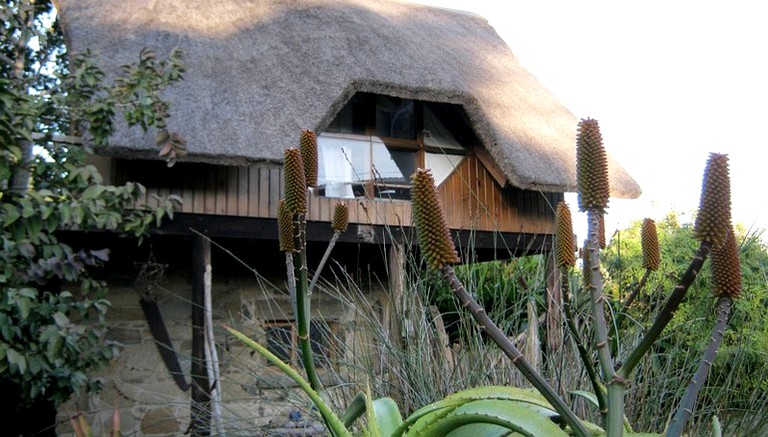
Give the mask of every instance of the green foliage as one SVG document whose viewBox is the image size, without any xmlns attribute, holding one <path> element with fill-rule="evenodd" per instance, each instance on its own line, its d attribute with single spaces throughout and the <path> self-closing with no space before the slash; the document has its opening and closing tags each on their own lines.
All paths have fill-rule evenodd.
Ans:
<svg viewBox="0 0 768 437">
<path fill-rule="evenodd" d="M 748 411 L 753 408 L 754 393 L 764 393 L 768 386 L 768 315 L 764 309 L 768 300 L 765 271 L 768 267 L 768 249 L 756 234 L 737 228 L 736 235 L 739 242 L 744 290 L 741 298 L 735 300 L 733 313 L 709 377 L 712 383 L 704 388 L 698 410 L 704 423 L 719 411 Z M 698 276 L 668 327 L 638 371 L 642 376 L 644 383 L 635 386 L 629 396 L 658 399 L 651 412 L 639 407 L 632 412 L 633 421 L 649 428 L 663 428 L 666 418 L 658 415 L 659 410 L 670 410 L 673 401 L 685 388 L 685 384 L 668 376 L 671 369 L 684 375 L 692 375 L 696 358 L 706 346 L 708 339 L 704 332 L 709 332 L 714 319 L 714 297 L 711 290 L 711 270 L 705 267 Z M 679 275 L 696 249 L 692 224 L 680 223 L 675 214 L 670 214 L 658 226 L 661 255 L 661 266 L 638 298 L 627 311 L 627 317 L 621 327 L 621 339 L 630 345 L 661 307 L 660 303 L 673 287 Z M 633 289 L 642 273 L 642 256 L 640 246 L 640 222 L 636 222 L 611 242 L 604 255 L 611 277 L 620 279 L 622 289 L 626 291 Z"/>
<path fill-rule="evenodd" d="M 157 61 L 151 52 L 143 52 L 138 65 L 128 66 L 112 85 L 105 85 L 105 75 L 86 54 L 69 62 L 60 29 L 50 2 L 6 1 L 0 9 L 0 98 L 0 278 L 0 379 L 5 383 L 19 386 L 25 403 L 41 397 L 59 403 L 81 389 L 95 389 L 98 383 L 87 375 L 110 361 L 117 353 L 116 346 L 104 341 L 104 322 L 108 307 L 105 284 L 90 277 L 89 270 L 108 260 L 107 249 L 74 249 L 60 240 L 61 231 L 116 231 L 142 238 L 151 226 L 158 226 L 165 217 L 171 217 L 178 198 L 161 199 L 157 208 L 136 210 L 135 203 L 146 194 L 143 186 L 131 182 L 121 186 L 105 185 L 95 167 L 86 163 L 90 150 L 83 145 L 82 133 L 98 145 L 106 145 L 115 115 L 122 112 L 129 123 L 146 129 L 153 126 L 165 129 L 169 106 L 157 96 L 161 89 L 179 78 L 182 70 L 178 53 L 166 61 Z"/>
<path fill-rule="evenodd" d="M 493 318 L 498 321 L 499 325 L 511 335 L 521 332 L 528 322 L 526 316 L 526 303 L 532 299 L 537 305 L 539 313 L 546 310 L 544 300 L 545 291 L 544 274 L 544 256 L 531 255 L 506 261 L 492 261 L 454 266 L 454 269 L 459 280 L 472 290 L 476 298 Z M 453 339 L 457 339 L 462 333 L 459 325 L 461 309 L 450 288 L 437 272 L 426 271 L 420 285 L 425 289 L 428 301 L 436 305 L 446 321 L 449 333 Z"/>
</svg>

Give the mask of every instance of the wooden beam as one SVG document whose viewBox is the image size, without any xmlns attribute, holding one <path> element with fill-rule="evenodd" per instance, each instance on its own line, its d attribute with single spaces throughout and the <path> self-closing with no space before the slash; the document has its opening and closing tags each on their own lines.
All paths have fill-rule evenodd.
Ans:
<svg viewBox="0 0 768 437">
<path fill-rule="evenodd" d="M 204 312 L 205 267 L 211 263 L 211 248 L 209 240 L 199 236 L 195 238 L 192 253 L 193 261 L 191 312 L 192 330 L 192 352 L 191 373 L 192 387 L 190 415 L 190 435 L 195 436 L 210 436 L 210 388 L 207 374 L 205 354 Z"/>
<path fill-rule="evenodd" d="M 506 177 L 490 155 L 485 149 L 480 147 L 475 147 L 473 151 L 475 155 L 485 168 L 499 185 L 502 189 L 506 185 L 507 181 Z"/>
</svg>

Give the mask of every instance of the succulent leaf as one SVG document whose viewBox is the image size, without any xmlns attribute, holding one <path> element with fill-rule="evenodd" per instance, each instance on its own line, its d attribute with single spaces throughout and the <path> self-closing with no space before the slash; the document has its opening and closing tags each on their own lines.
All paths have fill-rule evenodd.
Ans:
<svg viewBox="0 0 768 437">
<path fill-rule="evenodd" d="M 643 268 L 653 271 L 658 270 L 660 263 L 660 251 L 656 225 L 654 220 L 647 218 L 642 221 L 641 234 L 642 262 Z"/>
<path fill-rule="evenodd" d="M 582 119 L 578 125 L 577 144 L 577 180 L 579 191 L 578 199 L 580 211 L 585 211 L 589 209 L 595 209 L 602 212 L 607 208 L 610 191 L 609 187 L 607 158 L 597 120 L 589 119 Z"/>
<path fill-rule="evenodd" d="M 715 248 L 724 240 L 731 225 L 731 191 L 728 164 L 728 156 L 723 154 L 710 153 L 703 178 L 699 209 L 694 228 L 694 237 L 700 241 L 710 241 Z"/>
<path fill-rule="evenodd" d="M 450 236 L 447 226 L 445 217 L 439 203 L 433 177 L 428 169 L 418 169 L 413 176 L 412 198 L 414 219 L 419 243 L 422 254 L 430 268 L 437 269 L 459 262 L 459 258 Z"/>
<path fill-rule="evenodd" d="M 564 202 L 559 202 L 556 208 L 556 224 L 555 247 L 556 261 L 558 267 L 571 266 L 575 264 L 576 254 L 576 247 L 573 233 L 572 216 L 568 205 Z"/>
<path fill-rule="evenodd" d="M 304 166 L 300 151 L 295 148 L 289 148 L 285 150 L 284 171 L 285 199 L 286 208 L 292 214 L 302 214 L 306 213 L 307 207 L 307 185 L 304 170 Z"/>
</svg>

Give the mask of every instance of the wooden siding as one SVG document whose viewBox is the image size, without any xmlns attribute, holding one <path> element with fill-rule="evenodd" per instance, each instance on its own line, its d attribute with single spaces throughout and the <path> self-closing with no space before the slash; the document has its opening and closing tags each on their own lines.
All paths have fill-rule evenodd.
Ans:
<svg viewBox="0 0 768 437">
<path fill-rule="evenodd" d="M 449 228 L 484 231 L 496 231 L 541 234 L 554 234 L 554 207 L 562 197 L 562 193 L 543 193 L 515 188 L 508 185 L 502 187 L 476 156 L 471 155 L 462 161 L 449 177 L 438 188 L 438 194 L 441 199 Z"/>
<path fill-rule="evenodd" d="M 115 163 L 115 182 L 135 181 L 143 184 L 148 190 L 138 204 L 154 204 L 157 196 L 179 195 L 183 202 L 178 212 L 213 215 L 265 218 L 276 218 L 278 201 L 283 197 L 283 170 L 279 165 L 261 164 L 244 167 L 233 167 L 186 163 L 180 163 L 169 169 L 162 162 L 122 160 Z M 552 234 L 554 226 L 554 205 L 563 194 L 557 193 L 544 194 L 510 187 L 501 187 L 491 174 L 475 156 L 468 156 L 438 189 L 450 228 L 468 230 L 537 233 Z M 381 199 L 343 199 L 309 196 L 307 220 L 331 222 L 334 206 L 338 201 L 346 202 L 349 208 L 350 223 L 377 225 L 410 226 L 412 218 L 410 201 Z"/>
<path fill-rule="evenodd" d="M 196 164 L 178 164 L 170 169 L 155 162 L 139 161 L 119 161 L 116 166 L 116 184 L 134 180 L 144 185 L 147 190 L 137 206 L 157 203 L 156 198 L 174 194 L 182 197 L 182 206 L 177 212 L 201 214 L 265 218 L 276 218 L 278 201 L 284 196 L 282 166 L 262 164 L 245 167 L 231 167 Z M 349 209 L 350 223 L 378 225 L 411 226 L 411 201 L 375 199 L 344 199 L 309 196 L 307 220 L 330 222 L 336 202 L 346 202 Z"/>
</svg>

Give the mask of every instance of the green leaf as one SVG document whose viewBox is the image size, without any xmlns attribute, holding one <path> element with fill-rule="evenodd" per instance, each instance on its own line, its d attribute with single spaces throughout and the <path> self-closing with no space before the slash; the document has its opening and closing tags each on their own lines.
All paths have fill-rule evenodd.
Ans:
<svg viewBox="0 0 768 437">
<path fill-rule="evenodd" d="M 15 222 L 16 220 L 20 218 L 21 214 L 16 207 L 8 203 L 4 203 L 3 206 L 4 213 L 3 222 L 4 228 L 11 224 Z"/>
<path fill-rule="evenodd" d="M 596 396 L 594 393 L 582 390 L 574 390 L 569 392 L 570 394 L 581 397 L 585 399 L 596 408 L 599 408 L 599 404 Z"/>
<path fill-rule="evenodd" d="M 93 199 L 101 195 L 105 191 L 105 186 L 99 184 L 95 184 L 90 186 L 84 190 L 81 196 L 84 200 Z"/>
<path fill-rule="evenodd" d="M 366 398 L 366 393 L 360 392 L 353 399 L 349 404 L 340 419 L 341 419 L 345 427 L 348 427 L 365 412 L 367 399 Z"/>
<path fill-rule="evenodd" d="M 505 427 L 498 425 L 486 423 L 472 423 L 474 424 L 465 425 L 457 428 L 449 433 L 446 437 L 465 437 L 469 436 L 474 437 L 505 437 L 510 435 L 510 431 Z"/>
<path fill-rule="evenodd" d="M 16 300 L 16 305 L 19 310 L 21 320 L 23 321 L 27 319 L 30 313 L 31 309 L 31 303 L 30 299 L 23 297 L 18 297 Z"/>
<path fill-rule="evenodd" d="M 391 436 L 402 425 L 403 421 L 402 416 L 398 407 L 394 400 L 390 398 L 378 398 L 371 403 L 381 436 Z"/>
<path fill-rule="evenodd" d="M 53 317 L 56 324 L 58 326 L 61 328 L 67 327 L 71 324 L 67 316 L 63 313 L 59 311 L 53 314 Z"/>
<path fill-rule="evenodd" d="M 26 373 L 27 368 L 27 364 L 26 359 L 24 355 L 11 348 L 7 350 L 6 356 L 9 364 L 16 366 L 20 374 Z"/>
<path fill-rule="evenodd" d="M 338 437 L 352 436 L 341 421 L 325 402 L 322 398 L 297 371 L 281 360 L 264 347 L 260 345 L 241 332 L 224 325 L 225 330 L 237 338 L 247 346 L 261 355 L 277 367 L 297 383 L 302 390 L 307 394 L 318 409 L 333 433 Z"/>
<path fill-rule="evenodd" d="M 455 430 L 466 425 L 478 423 L 497 425 L 529 437 L 547 436 L 552 437 L 565 437 L 569 436 L 559 426 L 524 402 L 493 399 L 484 399 L 468 402 L 458 407 L 444 417 L 438 420 L 419 434 L 428 437 L 443 437 Z"/>
<path fill-rule="evenodd" d="M 537 392 L 532 390 L 508 386 L 488 386 L 484 387 L 476 387 L 457 392 L 422 408 L 411 414 L 406 422 L 412 422 L 421 416 L 443 408 L 453 408 L 473 400 L 490 399 L 495 399 L 514 400 L 540 406 L 555 411 L 545 398 Z"/>
</svg>

